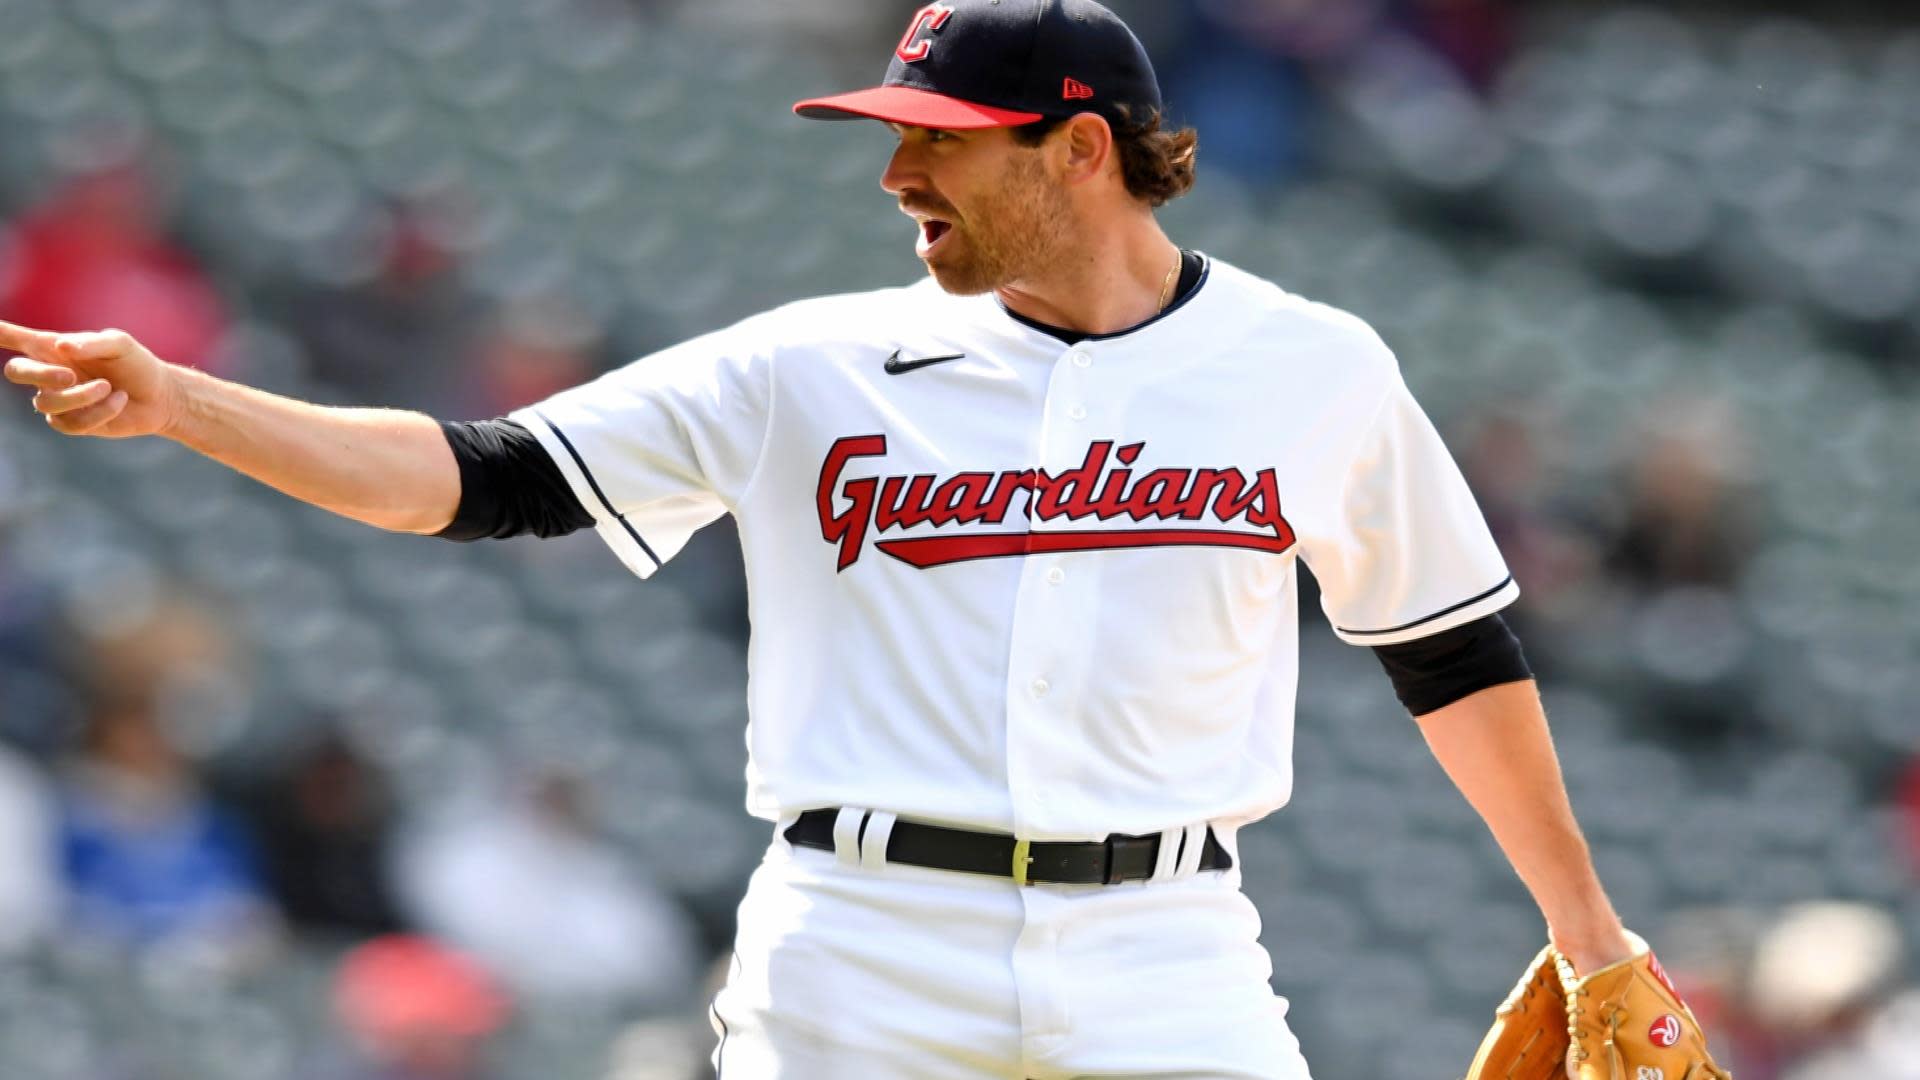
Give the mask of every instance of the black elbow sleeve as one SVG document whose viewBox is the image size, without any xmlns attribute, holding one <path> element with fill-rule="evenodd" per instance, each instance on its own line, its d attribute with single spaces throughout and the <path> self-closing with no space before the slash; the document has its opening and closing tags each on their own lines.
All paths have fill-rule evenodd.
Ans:
<svg viewBox="0 0 1920 1080">
<path fill-rule="evenodd" d="M 460 542 L 528 535 L 555 538 L 593 525 L 593 521 L 546 450 L 525 427 L 507 418 L 472 422 L 442 422 L 441 427 L 454 454 L 461 480 L 461 497 L 454 520 L 436 536 Z"/>
<path fill-rule="evenodd" d="M 1529 679 L 1533 676 L 1520 644 L 1503 618 L 1497 613 L 1413 642 L 1374 647 L 1374 652 L 1393 683 L 1397 697 L 1413 716 L 1425 715 L 1487 687 Z"/>
</svg>

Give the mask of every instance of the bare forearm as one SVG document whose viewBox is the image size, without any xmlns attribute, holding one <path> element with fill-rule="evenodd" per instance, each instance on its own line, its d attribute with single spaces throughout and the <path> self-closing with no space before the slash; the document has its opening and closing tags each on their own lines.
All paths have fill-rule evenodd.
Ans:
<svg viewBox="0 0 1920 1080">
<path fill-rule="evenodd" d="M 437 422 L 424 414 L 397 410 L 317 406 L 218 379 L 190 369 L 175 368 L 178 404 L 163 435 L 295 498 L 368 524 L 394 531 L 431 534 L 445 527 L 454 517 L 460 497 L 460 478 L 454 458 Z"/>
<path fill-rule="evenodd" d="M 1621 925 L 1599 881 L 1572 812 L 1535 684 L 1530 681 L 1491 687 L 1417 719 L 1435 758 L 1485 822 L 1546 918 L 1558 946 L 1583 970 L 1622 958 L 1628 950 Z"/>
</svg>

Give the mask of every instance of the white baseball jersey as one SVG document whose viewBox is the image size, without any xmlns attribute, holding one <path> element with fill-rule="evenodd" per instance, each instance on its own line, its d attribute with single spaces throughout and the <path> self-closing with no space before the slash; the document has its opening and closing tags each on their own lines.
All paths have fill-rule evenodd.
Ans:
<svg viewBox="0 0 1920 1080">
<path fill-rule="evenodd" d="M 993 295 L 954 298 L 928 279 L 910 287 L 800 301 L 650 356 L 512 415 L 538 436 L 623 562 L 644 578 L 722 511 L 737 516 L 750 595 L 748 809 L 769 821 L 812 807 L 849 805 L 1038 839 L 1088 839 L 1204 821 L 1240 824 L 1287 801 L 1297 661 L 1296 558 L 1310 566 L 1337 634 L 1360 646 L 1410 641 L 1488 615 L 1514 601 L 1518 591 L 1453 460 L 1403 383 L 1391 352 L 1362 321 L 1211 259 L 1199 286 L 1147 325 L 1070 345 L 1011 316 Z"/>
</svg>

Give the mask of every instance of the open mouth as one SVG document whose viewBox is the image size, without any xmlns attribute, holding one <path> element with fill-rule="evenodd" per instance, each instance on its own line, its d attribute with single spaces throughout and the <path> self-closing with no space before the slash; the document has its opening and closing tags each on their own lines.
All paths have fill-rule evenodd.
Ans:
<svg viewBox="0 0 1920 1080">
<path fill-rule="evenodd" d="M 919 221 L 920 233 L 916 247 L 916 253 L 924 259 L 951 233 L 953 226 L 950 222 L 938 219 L 929 218 Z"/>
</svg>

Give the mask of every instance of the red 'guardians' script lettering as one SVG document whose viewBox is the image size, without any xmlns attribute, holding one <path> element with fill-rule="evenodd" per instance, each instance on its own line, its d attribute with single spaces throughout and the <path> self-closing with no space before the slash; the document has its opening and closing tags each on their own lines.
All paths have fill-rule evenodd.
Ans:
<svg viewBox="0 0 1920 1080">
<path fill-rule="evenodd" d="M 853 460 L 886 455 L 885 435 L 844 436 L 832 445 L 823 463 L 815 500 L 824 541 L 838 545 L 838 570 L 857 562 L 868 533 L 927 526 L 945 531 L 939 534 L 876 540 L 875 548 L 918 568 L 975 559 L 1070 551 L 1176 546 L 1232 547 L 1282 554 L 1295 543 L 1295 534 L 1281 513 L 1277 477 L 1271 467 L 1248 476 L 1238 468 L 1160 468 L 1135 477 L 1133 468 L 1146 444 L 1091 443 L 1082 464 L 1054 475 L 1034 468 L 996 472 L 964 472 L 945 477 L 929 474 L 842 477 Z M 1165 528 L 1065 529 L 1002 531 L 973 528 L 1003 524 L 1018 497 L 1022 499 L 1021 517 L 1029 521 L 1155 521 L 1169 523 Z M 1221 525 L 1240 520 L 1254 530 L 1198 527 L 1183 523 L 1205 520 Z"/>
</svg>

